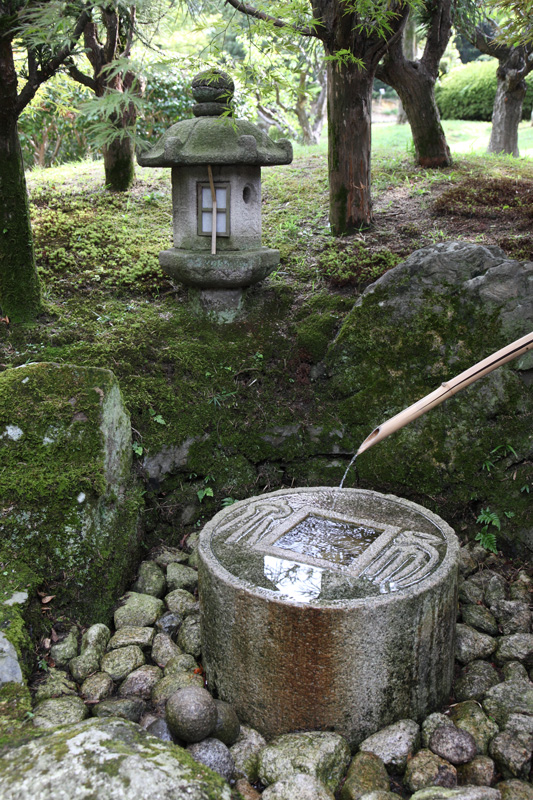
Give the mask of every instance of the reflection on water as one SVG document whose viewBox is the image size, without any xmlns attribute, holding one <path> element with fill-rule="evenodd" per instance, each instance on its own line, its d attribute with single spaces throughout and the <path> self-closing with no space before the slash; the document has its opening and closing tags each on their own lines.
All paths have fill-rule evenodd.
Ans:
<svg viewBox="0 0 533 800">
<path fill-rule="evenodd" d="M 312 557 L 323 559 L 336 564 L 348 567 L 363 553 L 374 540 L 378 538 L 382 531 L 355 525 L 343 521 L 324 518 L 310 514 L 301 522 L 289 530 L 275 542 L 275 547 Z"/>
<path fill-rule="evenodd" d="M 271 556 L 264 556 L 264 576 L 273 583 L 281 594 L 297 601 L 308 602 L 320 596 L 323 569 L 313 566 Z"/>
</svg>

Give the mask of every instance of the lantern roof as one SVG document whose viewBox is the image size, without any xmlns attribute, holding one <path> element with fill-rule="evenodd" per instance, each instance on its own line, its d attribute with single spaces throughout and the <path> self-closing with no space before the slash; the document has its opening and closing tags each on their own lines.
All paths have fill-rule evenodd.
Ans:
<svg viewBox="0 0 533 800">
<path fill-rule="evenodd" d="M 256 125 L 246 120 L 232 118 L 230 105 L 234 90 L 233 80 L 224 72 L 217 70 L 206 70 L 195 77 L 192 83 L 193 96 L 197 102 L 193 108 L 194 118 L 181 121 L 170 127 L 152 147 L 137 155 L 138 163 L 144 167 L 168 167 L 192 165 L 222 164 L 264 166 L 290 163 L 292 159 L 292 146 L 289 140 L 283 139 L 274 141 Z"/>
</svg>

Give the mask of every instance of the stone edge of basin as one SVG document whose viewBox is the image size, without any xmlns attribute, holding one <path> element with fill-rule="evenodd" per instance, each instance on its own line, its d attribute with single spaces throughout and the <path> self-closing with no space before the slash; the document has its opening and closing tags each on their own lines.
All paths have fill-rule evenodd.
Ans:
<svg viewBox="0 0 533 800">
<path fill-rule="evenodd" d="M 298 601 L 261 587 L 237 577 L 223 566 L 212 551 L 211 544 L 213 535 L 226 516 L 250 502 L 251 498 L 239 501 L 220 511 L 206 524 L 200 533 L 199 544 L 199 554 L 204 560 L 210 571 L 222 581 L 240 587 L 248 593 L 273 602 L 289 606 L 328 608 L 386 605 L 395 602 L 399 597 L 406 598 L 425 593 L 434 585 L 438 585 L 458 563 L 459 541 L 452 527 L 438 515 L 421 505 L 391 494 L 383 494 L 373 490 L 330 487 L 300 487 L 292 489 L 284 489 L 269 493 L 268 497 L 284 496 L 317 491 L 336 491 L 357 496 L 366 496 L 377 495 L 381 498 L 408 508 L 425 517 L 441 531 L 445 537 L 447 546 L 446 553 L 442 561 L 435 570 L 417 584 L 402 590 L 368 597 L 353 599 L 341 599 L 330 601 Z"/>
</svg>

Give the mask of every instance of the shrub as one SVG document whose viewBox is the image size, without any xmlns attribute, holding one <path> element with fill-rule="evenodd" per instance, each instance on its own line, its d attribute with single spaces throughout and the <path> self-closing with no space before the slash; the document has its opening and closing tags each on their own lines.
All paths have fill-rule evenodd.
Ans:
<svg viewBox="0 0 533 800">
<path fill-rule="evenodd" d="M 442 119 L 451 119 L 491 121 L 493 106 L 497 85 L 496 71 L 498 64 L 496 58 L 488 61 L 476 61 L 453 69 L 435 88 L 436 100 Z M 533 104 L 533 74 L 526 77 L 527 91 L 523 107 L 523 118 L 529 118 Z"/>
</svg>

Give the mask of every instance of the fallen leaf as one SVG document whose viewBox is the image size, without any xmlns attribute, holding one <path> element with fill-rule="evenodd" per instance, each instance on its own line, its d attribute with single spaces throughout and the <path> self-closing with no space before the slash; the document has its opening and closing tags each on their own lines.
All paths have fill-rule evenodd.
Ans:
<svg viewBox="0 0 533 800">
<path fill-rule="evenodd" d="M 51 595 L 46 595 L 48 596 L 42 596 L 42 598 L 41 602 L 44 604 L 50 603 L 53 598 L 54 600 L 55 595 L 49 596 Z"/>
<path fill-rule="evenodd" d="M 59 638 L 59 636 L 55 630 L 52 627 L 51 634 L 52 641 L 57 642 Z"/>
</svg>

